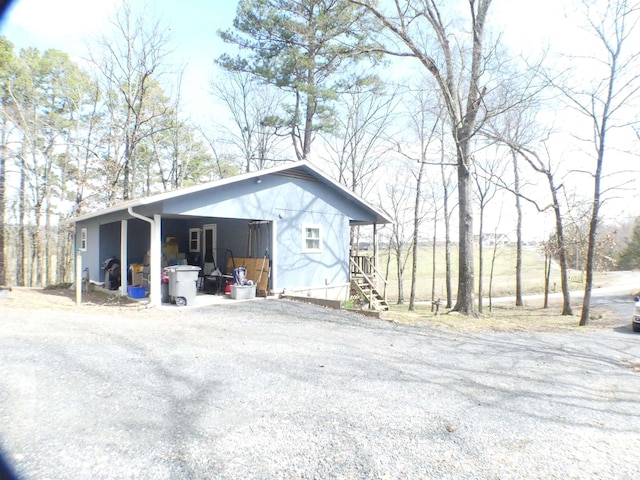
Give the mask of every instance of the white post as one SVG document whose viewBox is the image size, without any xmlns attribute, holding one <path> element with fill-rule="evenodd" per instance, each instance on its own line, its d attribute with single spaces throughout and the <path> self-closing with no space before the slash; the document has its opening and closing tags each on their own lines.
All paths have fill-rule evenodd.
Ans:
<svg viewBox="0 0 640 480">
<path fill-rule="evenodd" d="M 155 213 L 153 223 L 151 223 L 150 248 L 150 280 L 149 278 L 150 305 L 155 306 L 161 306 L 161 296 L 160 292 L 161 284 L 161 246 L 162 242 L 161 225 L 161 215 Z"/>
<path fill-rule="evenodd" d="M 375 285 L 376 289 L 380 288 L 378 275 L 377 271 L 379 263 L 378 252 L 378 239 L 377 224 L 373 223 L 372 241 L 373 247 L 373 265 L 376 270 L 374 270 Z"/>
<path fill-rule="evenodd" d="M 121 246 L 120 250 L 121 272 L 121 281 L 120 292 L 122 296 L 127 296 L 128 294 L 127 288 L 128 284 L 128 252 L 127 248 L 128 240 L 128 220 L 121 220 Z"/>
<path fill-rule="evenodd" d="M 80 306 L 82 302 L 82 260 L 82 255 L 78 252 L 76 256 L 75 287 L 76 285 L 76 306 Z"/>
<path fill-rule="evenodd" d="M 271 292 L 273 293 L 278 291 L 277 275 L 278 261 L 278 252 L 277 229 L 277 221 L 272 221 L 272 229 L 271 252 Z"/>
</svg>

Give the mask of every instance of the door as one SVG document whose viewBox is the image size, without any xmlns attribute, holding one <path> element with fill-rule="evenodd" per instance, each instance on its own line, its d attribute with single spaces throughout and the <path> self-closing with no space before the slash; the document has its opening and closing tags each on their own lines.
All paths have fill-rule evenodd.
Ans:
<svg viewBox="0 0 640 480">
<path fill-rule="evenodd" d="M 216 259 L 217 237 L 217 224 L 208 224 L 203 226 L 202 252 L 203 254 L 204 264 L 203 273 L 208 276 L 216 267 L 217 257 Z"/>
</svg>

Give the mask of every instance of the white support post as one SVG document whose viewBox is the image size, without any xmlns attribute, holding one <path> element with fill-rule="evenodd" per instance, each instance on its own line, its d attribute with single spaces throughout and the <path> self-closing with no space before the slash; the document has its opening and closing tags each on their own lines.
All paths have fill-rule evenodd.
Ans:
<svg viewBox="0 0 640 480">
<path fill-rule="evenodd" d="M 128 296 L 128 289 L 127 291 L 128 284 L 128 251 L 127 247 L 128 243 L 128 220 L 121 220 L 121 234 L 120 257 L 121 279 L 120 292 L 122 296 Z"/>
<path fill-rule="evenodd" d="M 372 241 L 373 247 L 373 265 L 375 269 L 378 269 L 379 262 L 378 253 L 378 239 L 377 224 L 373 223 Z M 375 274 L 375 284 L 376 282 L 375 288 L 378 289 L 380 288 L 378 275 L 377 274 L 377 270 L 374 270 Z"/>
<path fill-rule="evenodd" d="M 149 279 L 150 305 L 155 306 L 161 306 L 161 260 L 162 262 L 161 253 L 162 236 L 161 233 L 161 215 L 155 213 L 153 223 L 151 223 L 150 248 L 150 277 Z"/>
<path fill-rule="evenodd" d="M 154 213 L 154 220 L 133 211 L 129 206 L 128 211 L 131 216 L 147 222 L 150 226 L 150 248 L 149 252 L 150 258 L 149 298 L 149 306 L 161 306 L 161 301 L 160 289 L 161 287 L 161 215 Z"/>
<path fill-rule="evenodd" d="M 75 272 L 76 302 L 76 306 L 80 306 L 82 302 L 82 257 L 79 251 L 76 255 L 76 268 Z"/>
<path fill-rule="evenodd" d="M 278 264 L 278 246 L 277 227 L 278 221 L 272 221 L 272 225 L 271 232 L 272 230 L 271 249 L 271 268 L 270 272 L 271 276 L 271 292 L 278 292 L 277 272 Z"/>
</svg>

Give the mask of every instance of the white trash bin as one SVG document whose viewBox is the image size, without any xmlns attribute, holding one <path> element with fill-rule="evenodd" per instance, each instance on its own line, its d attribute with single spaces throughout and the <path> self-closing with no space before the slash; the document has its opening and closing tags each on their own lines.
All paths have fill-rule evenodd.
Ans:
<svg viewBox="0 0 640 480">
<path fill-rule="evenodd" d="M 171 301 L 179 306 L 194 305 L 197 292 L 197 284 L 200 268 L 201 267 L 188 265 L 175 265 L 167 268 L 169 280 L 169 296 Z"/>
</svg>

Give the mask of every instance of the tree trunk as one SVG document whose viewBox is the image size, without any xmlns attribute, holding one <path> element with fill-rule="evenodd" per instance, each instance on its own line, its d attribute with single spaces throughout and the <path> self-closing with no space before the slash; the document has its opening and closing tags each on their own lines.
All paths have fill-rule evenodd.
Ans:
<svg viewBox="0 0 640 480">
<path fill-rule="evenodd" d="M 450 214 L 448 200 L 449 200 L 448 183 L 445 177 L 444 168 L 444 164 L 441 164 L 441 174 L 443 186 L 444 196 L 443 209 L 444 207 L 445 237 L 445 275 L 446 297 L 446 309 L 452 309 L 452 299 L 451 258 L 450 226 Z M 444 148 L 442 154 L 444 157 Z"/>
<path fill-rule="evenodd" d="M 473 221 L 472 188 L 471 177 L 466 156 L 460 150 L 468 151 L 468 141 L 466 148 L 459 147 L 457 171 L 458 175 L 459 213 L 459 264 L 458 293 L 454 310 L 467 315 L 475 315 L 474 294 L 475 285 L 474 276 Z"/>
<path fill-rule="evenodd" d="M 308 160 L 310 152 L 313 135 L 313 116 L 315 109 L 315 99 L 310 94 L 308 102 L 314 102 L 314 104 L 312 105 L 307 104 L 306 115 L 305 127 L 302 153 L 303 155 L 302 160 Z"/>
<path fill-rule="evenodd" d="M 544 282 L 544 302 L 543 307 L 544 309 L 548 308 L 549 293 L 550 281 L 551 270 L 552 260 L 552 256 L 550 251 L 546 251 L 545 254 Z"/>
<path fill-rule="evenodd" d="M 479 220 L 479 233 L 478 250 L 479 254 L 478 263 L 478 312 L 483 314 L 483 268 L 484 264 L 483 259 L 483 237 L 484 215 L 484 206 L 481 205 L 480 209 Z"/>
<path fill-rule="evenodd" d="M 433 235 L 432 242 L 432 274 L 431 297 L 431 311 L 434 312 L 434 307 L 436 287 L 436 275 L 437 253 L 437 215 L 434 215 Z"/>
<path fill-rule="evenodd" d="M 493 294 L 493 283 L 495 267 L 495 263 L 497 255 L 497 242 L 494 241 L 491 263 L 490 273 L 489 288 L 488 296 L 489 298 L 489 311 L 492 312 L 492 306 L 493 306 L 492 302 Z M 494 237 L 496 236 L 494 231 Z"/>
<path fill-rule="evenodd" d="M 5 199 L 6 185 L 6 156 L 7 120 L 3 116 L 2 129 L 0 133 L 0 286 L 7 284 L 6 279 L 5 248 L 6 229 L 5 214 L 5 207 L 6 203 Z"/>
<path fill-rule="evenodd" d="M 558 252 L 561 275 L 561 285 L 563 296 L 563 300 L 562 315 L 573 315 L 573 313 L 570 298 L 570 294 L 568 282 L 568 271 L 565 247 L 564 233 L 561 214 L 557 200 L 557 191 L 553 191 L 554 210 L 556 218 L 556 231 L 558 247 Z"/>
<path fill-rule="evenodd" d="M 599 218 L 600 198 L 600 184 L 602 173 L 604 154 L 604 150 L 602 146 L 598 153 L 598 158 L 595 179 L 594 193 L 592 211 L 588 239 L 588 245 L 586 265 L 586 277 L 582 311 L 579 326 L 586 326 L 589 322 L 591 294 L 593 282 L 593 276 L 595 253 L 595 248 L 597 240 L 597 230 Z M 601 138 L 601 145 L 604 145 L 604 131 Z"/>
<path fill-rule="evenodd" d="M 417 284 L 418 245 L 419 238 L 420 214 L 421 187 L 426 163 L 421 161 L 416 183 L 416 193 L 414 207 L 413 229 L 412 238 L 412 265 L 411 286 L 409 306 L 409 311 L 414 311 L 415 307 L 415 299 Z"/>
<path fill-rule="evenodd" d="M 40 266 L 41 258 L 40 259 L 41 249 L 39 235 L 39 226 L 37 225 L 31 228 L 31 245 L 29 267 L 29 277 L 28 286 L 32 287 L 41 286 L 41 270 Z"/>
<path fill-rule="evenodd" d="M 123 189 L 122 198 L 124 201 L 129 200 L 130 195 L 129 193 L 130 171 L 130 165 L 128 155 L 126 152 L 125 155 L 123 173 Z"/>
<path fill-rule="evenodd" d="M 397 262 L 396 266 L 397 266 L 398 290 L 398 297 L 397 304 L 400 305 L 404 304 L 404 298 L 403 275 L 403 268 L 402 264 L 401 253 L 398 248 L 396 258 Z"/>
<path fill-rule="evenodd" d="M 18 235 L 19 241 L 18 250 L 18 254 L 16 258 L 16 265 L 17 285 L 22 286 L 26 286 L 26 274 L 28 239 L 26 225 L 25 212 L 27 207 L 26 202 L 26 186 L 24 158 L 25 149 L 23 145 L 22 154 L 20 157 L 19 180 L 19 194 L 17 220 L 18 226 Z"/>
<path fill-rule="evenodd" d="M 389 278 L 390 271 L 391 265 L 391 254 L 392 250 L 391 245 L 391 239 L 390 237 L 387 247 L 387 252 L 385 266 L 385 278 Z M 383 295 L 385 299 L 387 296 L 387 284 L 385 281 L 383 289 Z"/>
<path fill-rule="evenodd" d="M 521 277 L 522 271 L 522 209 L 520 199 L 520 186 L 519 173 L 517 161 L 517 153 L 512 150 L 513 165 L 514 173 L 514 184 L 516 211 L 517 215 L 516 230 L 516 277 L 515 306 L 523 306 Z"/>
<path fill-rule="evenodd" d="M 34 211 L 34 215 L 36 219 L 35 224 L 32 228 L 31 237 L 31 258 L 30 265 L 31 273 L 29 287 L 42 286 L 43 280 L 43 250 L 42 227 L 40 219 L 42 214 L 40 205 L 36 205 Z"/>
<path fill-rule="evenodd" d="M 52 275 L 52 253 L 56 252 L 53 234 L 51 236 L 51 216 L 49 204 L 47 203 L 46 208 L 44 233 L 43 231 L 44 239 L 44 243 L 42 251 L 43 257 L 43 262 L 42 266 L 43 272 L 43 286 L 50 285 L 55 283 L 54 275 Z"/>
</svg>

